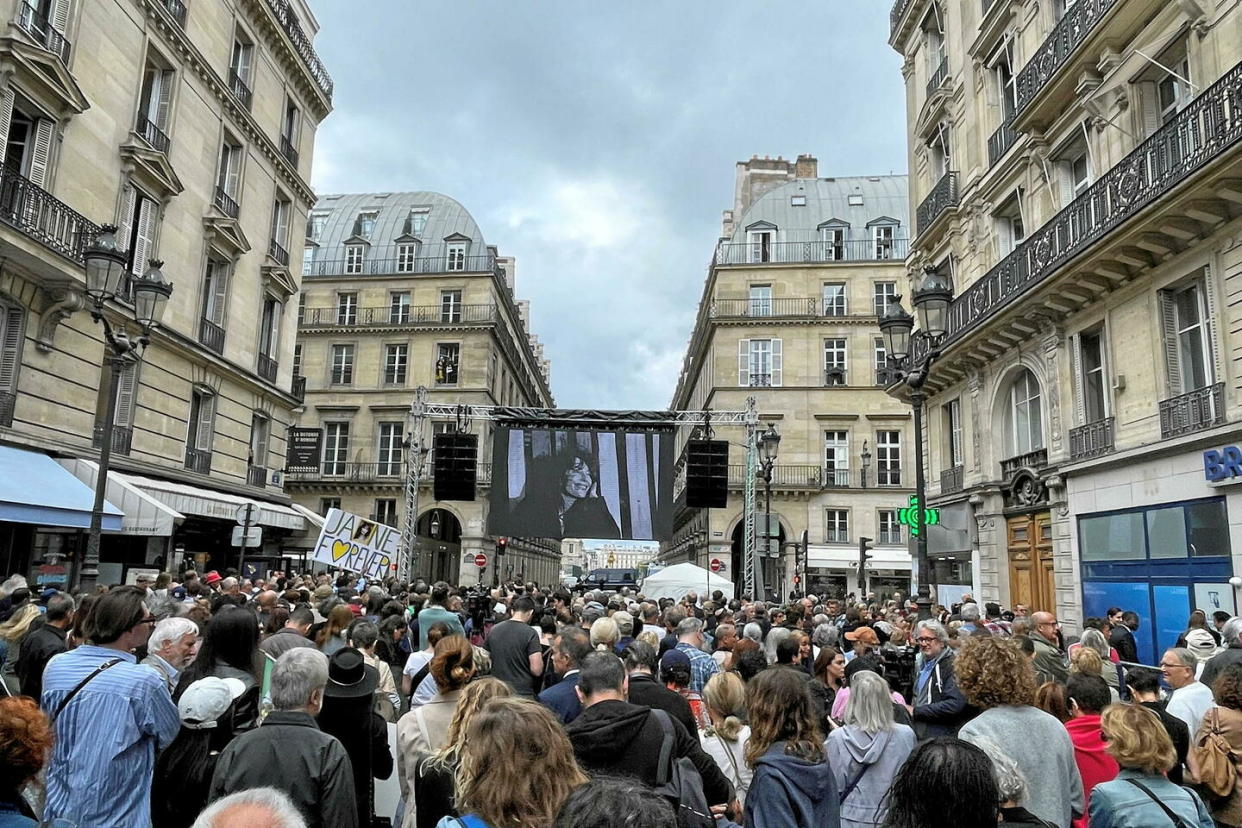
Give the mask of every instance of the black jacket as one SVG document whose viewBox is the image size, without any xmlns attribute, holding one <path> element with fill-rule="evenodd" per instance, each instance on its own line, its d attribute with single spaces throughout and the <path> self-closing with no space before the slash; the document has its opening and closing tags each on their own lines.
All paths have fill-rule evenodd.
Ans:
<svg viewBox="0 0 1242 828">
<path fill-rule="evenodd" d="M 1200 681 L 1211 687 L 1224 669 L 1233 664 L 1242 663 L 1242 646 L 1231 645 L 1226 649 L 1221 651 L 1211 658 L 1204 666 Z"/>
<path fill-rule="evenodd" d="M 977 712 L 969 707 L 956 681 L 953 651 L 946 651 L 933 668 L 931 674 L 920 692 L 916 690 L 913 717 L 915 732 L 920 740 L 946 736 L 955 736 L 959 728 Z M 917 687 L 918 675 L 917 671 L 915 678 Z"/>
<path fill-rule="evenodd" d="M 394 765 L 393 756 L 389 748 L 386 720 L 372 710 L 374 696 L 365 696 L 360 698 L 325 698 L 323 707 L 317 717 L 317 723 L 322 731 L 337 738 L 345 748 L 351 762 L 360 826 L 370 826 L 373 798 L 373 779 L 388 779 L 392 774 Z"/>
<path fill-rule="evenodd" d="M 1135 663 L 1139 661 L 1135 639 L 1131 630 L 1124 625 L 1120 625 L 1113 630 L 1110 637 L 1110 644 L 1117 652 L 1122 661 Z"/>
<path fill-rule="evenodd" d="M 628 700 L 632 704 L 666 711 L 674 719 L 681 722 L 688 732 L 697 738 L 697 723 L 687 700 L 679 694 L 667 688 L 650 675 L 645 673 L 634 673 L 629 676 L 629 693 Z"/>
<path fill-rule="evenodd" d="M 46 623 L 31 628 L 21 643 L 20 654 L 16 661 L 15 670 L 20 682 L 21 693 L 34 699 L 37 703 L 41 699 L 43 670 L 52 657 L 67 650 L 66 631 Z"/>
<path fill-rule="evenodd" d="M 1178 761 L 1167 772 L 1168 779 L 1178 785 L 1183 785 L 1183 770 L 1186 765 L 1190 741 L 1190 735 L 1188 725 L 1181 719 L 1167 712 L 1164 702 L 1141 702 L 1143 706 L 1153 711 L 1160 719 L 1173 744 Z"/>
<path fill-rule="evenodd" d="M 638 779 L 648 786 L 656 786 L 660 748 L 663 741 L 663 730 L 651 709 L 616 700 L 606 700 L 587 707 L 566 729 L 580 764 L 590 774 L 622 775 Z M 732 787 L 712 758 L 703 751 L 698 742 L 677 719 L 673 717 L 672 722 L 676 735 L 675 757 L 690 759 L 702 777 L 705 796 L 709 804 L 722 804 L 731 802 L 734 796 Z"/>
<path fill-rule="evenodd" d="M 209 801 L 249 788 L 269 786 L 284 791 L 299 809 L 309 828 L 358 828 L 358 813 L 350 758 L 338 739 L 319 730 L 313 718 L 305 712 L 272 711 L 261 726 L 234 739 L 219 756 L 211 785 Z"/>
</svg>

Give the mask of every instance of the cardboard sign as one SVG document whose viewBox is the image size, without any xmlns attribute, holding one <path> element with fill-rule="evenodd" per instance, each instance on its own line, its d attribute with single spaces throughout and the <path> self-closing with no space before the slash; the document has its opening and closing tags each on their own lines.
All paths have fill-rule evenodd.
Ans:
<svg viewBox="0 0 1242 828">
<path fill-rule="evenodd" d="M 396 562 L 399 553 L 401 536 L 397 529 L 338 509 L 329 509 L 311 558 L 336 568 L 360 573 L 370 579 L 380 580 L 386 575 L 390 565 Z"/>
</svg>

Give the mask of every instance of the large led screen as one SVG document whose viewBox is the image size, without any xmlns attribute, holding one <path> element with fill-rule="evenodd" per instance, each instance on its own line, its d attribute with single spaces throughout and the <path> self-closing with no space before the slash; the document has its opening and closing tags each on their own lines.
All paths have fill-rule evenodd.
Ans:
<svg viewBox="0 0 1242 828">
<path fill-rule="evenodd" d="M 497 427 L 494 435 L 488 532 L 494 535 L 523 537 L 670 540 L 672 533 L 672 482 L 673 432 L 650 432 Z"/>
</svg>

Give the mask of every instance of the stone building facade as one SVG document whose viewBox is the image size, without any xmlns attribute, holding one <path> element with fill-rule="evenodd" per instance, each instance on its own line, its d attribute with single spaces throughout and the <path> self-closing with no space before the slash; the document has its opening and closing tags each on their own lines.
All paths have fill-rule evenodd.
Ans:
<svg viewBox="0 0 1242 828">
<path fill-rule="evenodd" d="M 900 0 L 892 7 L 890 44 L 904 57 L 915 235 L 908 264 L 912 277 L 934 267 L 950 278 L 956 290 L 947 336 L 929 380 L 927 445 L 933 502 L 975 531 L 978 597 L 1054 611 L 1070 630 L 1114 605 L 1139 612 L 1140 655 L 1146 661 L 1172 642 L 1192 608 L 1237 612 L 1236 591 L 1228 582 L 1242 563 L 1242 512 L 1232 474 L 1216 475 L 1204 451 L 1222 452 L 1238 440 L 1240 408 L 1235 297 L 1242 283 L 1242 13 L 1235 4 L 1198 0 L 1084 0 L 1044 3 L 1020 0 Z"/>
</svg>

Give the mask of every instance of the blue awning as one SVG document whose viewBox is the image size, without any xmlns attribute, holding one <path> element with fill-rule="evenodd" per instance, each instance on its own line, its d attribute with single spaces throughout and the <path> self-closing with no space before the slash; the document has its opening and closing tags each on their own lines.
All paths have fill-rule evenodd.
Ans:
<svg viewBox="0 0 1242 828">
<path fill-rule="evenodd" d="M 0 521 L 89 529 L 94 494 L 92 490 L 46 454 L 0 445 Z M 103 511 L 102 530 L 121 532 L 123 512 L 105 500 Z"/>
</svg>

